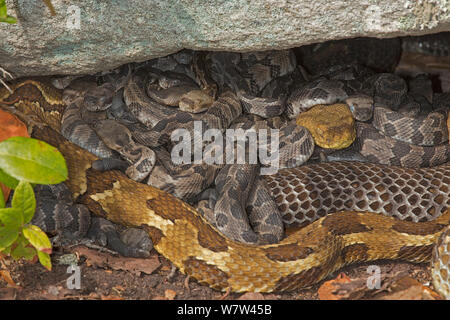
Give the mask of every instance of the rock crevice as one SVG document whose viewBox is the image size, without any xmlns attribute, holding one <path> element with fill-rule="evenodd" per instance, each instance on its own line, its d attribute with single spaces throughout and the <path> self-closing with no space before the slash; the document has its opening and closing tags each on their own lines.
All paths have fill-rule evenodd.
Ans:
<svg viewBox="0 0 450 320">
<path fill-rule="evenodd" d="M 83 74 L 107 70 L 132 61 L 142 61 L 173 53 L 184 48 L 203 50 L 249 51 L 290 48 L 321 41 L 362 36 L 387 37 L 424 34 L 450 30 L 450 0 L 401 0 L 397 1 L 383 0 L 333 1 L 321 0 L 132 0 L 103 1 L 99 0 L 51 0 L 58 15 L 52 16 L 42 1 L 28 0 L 7 0 L 8 13 L 19 18 L 16 25 L 0 24 L 0 66 L 10 71 L 17 77 L 26 75 Z"/>
</svg>

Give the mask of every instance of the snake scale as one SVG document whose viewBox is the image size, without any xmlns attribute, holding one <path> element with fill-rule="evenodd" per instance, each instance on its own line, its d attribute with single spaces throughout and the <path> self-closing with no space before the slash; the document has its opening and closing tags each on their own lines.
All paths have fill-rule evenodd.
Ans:
<svg viewBox="0 0 450 320">
<path fill-rule="evenodd" d="M 126 177 L 123 173 L 116 171 L 99 172 L 90 168 L 96 157 L 66 140 L 54 130 L 47 128 L 35 128 L 33 136 L 56 146 L 67 159 L 70 177 L 67 183 L 74 194 L 80 196 L 79 201 L 87 205 L 95 214 L 124 225 L 141 227 L 149 233 L 155 248 L 182 271 L 203 283 L 220 290 L 230 289 L 237 292 L 248 291 L 268 292 L 293 290 L 314 284 L 336 270 L 348 264 L 383 259 L 400 259 L 413 262 L 424 262 L 430 260 L 434 246 L 441 234 L 450 223 L 450 209 L 446 210 L 440 217 L 432 221 L 418 223 L 403 221 L 369 212 L 342 211 L 319 219 L 276 244 L 258 246 L 231 241 L 224 237 L 214 228 L 192 207 L 172 195 L 150 186 L 140 184 Z M 449 170 L 447 165 L 447 179 Z"/>
<path fill-rule="evenodd" d="M 86 204 L 93 212 L 114 222 L 130 226 L 142 227 L 149 233 L 156 249 L 184 272 L 214 288 L 224 290 L 228 288 L 234 291 L 259 291 L 263 292 L 292 290 L 314 284 L 342 266 L 355 262 L 382 259 L 402 259 L 415 262 L 429 261 L 434 245 L 443 231 L 450 222 L 449 208 L 436 220 L 418 223 L 403 221 L 377 214 L 345 211 L 323 217 L 276 244 L 259 246 L 244 244 L 228 240 L 213 227 L 191 206 L 171 195 L 153 187 L 137 183 L 118 171 L 101 172 L 90 168 L 96 157 L 65 139 L 56 131 L 48 127 L 33 129 L 33 136 L 58 147 L 67 160 L 69 171 L 69 179 L 66 183 L 79 202 Z M 56 124 L 54 117 L 61 117 L 62 105 L 57 95 L 52 95 L 49 90 L 38 82 L 29 81 L 22 86 L 40 111 L 30 114 L 41 114 L 48 124 Z M 444 168 L 446 183 L 448 189 L 449 171 L 448 165 Z M 30 101 L 23 99 L 25 110 L 30 110 Z"/>
<path fill-rule="evenodd" d="M 341 267 L 350 263 L 383 259 L 401 259 L 414 262 L 429 261 L 435 244 L 443 233 L 440 242 L 444 243 L 446 238 L 445 228 L 449 225 L 450 217 L 448 190 L 450 169 L 448 162 L 436 168 L 410 169 L 371 164 L 345 162 L 282 170 L 277 174 L 267 177 L 270 192 L 290 196 L 297 191 L 295 199 L 290 199 L 284 206 L 300 206 L 306 197 L 311 197 L 310 207 L 343 211 L 324 216 L 276 244 L 258 246 L 234 242 L 224 237 L 213 227 L 191 206 L 171 195 L 158 189 L 132 181 L 119 171 L 100 172 L 91 168 L 96 157 L 63 138 L 58 131 L 63 106 L 52 91 L 38 82 L 29 81 L 28 101 L 21 99 L 25 110 L 37 115 L 54 129 L 34 127 L 33 136 L 58 147 L 67 160 L 69 171 L 68 186 L 81 203 L 85 204 L 95 213 L 117 223 L 141 227 L 149 233 L 157 250 L 165 256 L 184 272 L 194 277 L 200 282 L 222 290 L 229 288 L 234 291 L 285 291 L 300 288 L 314 284 Z M 396 190 L 387 190 L 394 180 L 399 186 L 401 181 L 411 188 L 420 188 L 429 192 L 426 214 L 418 211 L 416 221 L 404 221 L 364 211 L 381 209 L 381 203 L 391 200 L 398 205 L 391 208 L 382 207 L 389 216 L 394 212 L 403 213 L 402 207 L 408 202 L 410 206 L 418 202 L 419 189 L 415 197 L 409 195 L 408 189 Z M 339 193 L 335 194 L 324 186 L 329 183 L 331 173 L 348 170 L 349 181 L 338 181 Z M 373 201 L 356 201 L 348 192 L 349 186 L 357 188 L 354 197 Z M 439 216 L 435 220 L 417 223 L 428 218 L 421 219 L 422 215 Z M 313 203 L 319 189 L 322 203 Z M 280 209 L 284 205 L 277 199 Z M 371 194 L 374 186 L 377 192 Z"/>
</svg>

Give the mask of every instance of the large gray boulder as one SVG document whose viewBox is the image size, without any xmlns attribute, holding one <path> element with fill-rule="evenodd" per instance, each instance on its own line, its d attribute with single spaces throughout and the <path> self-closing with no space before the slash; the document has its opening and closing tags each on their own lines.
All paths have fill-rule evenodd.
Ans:
<svg viewBox="0 0 450 320">
<path fill-rule="evenodd" d="M 141 61 L 173 53 L 183 48 L 211 50 L 245 51 L 288 48 L 321 41 L 362 36 L 387 37 L 424 34 L 450 30 L 450 0 L 356 0 L 352 1 L 338 0 L 143 0 L 118 0 L 114 1 L 92 0 L 51 0 L 58 15 L 52 16 L 41 0 L 6 0 L 9 14 L 19 17 L 16 25 L 0 24 L 0 66 L 12 72 L 15 76 L 61 74 L 84 74 L 107 70 L 132 61 Z"/>
</svg>

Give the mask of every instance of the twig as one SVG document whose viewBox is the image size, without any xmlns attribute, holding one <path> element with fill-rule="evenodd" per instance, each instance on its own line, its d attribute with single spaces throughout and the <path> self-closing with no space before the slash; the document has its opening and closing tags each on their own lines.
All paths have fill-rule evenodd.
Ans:
<svg viewBox="0 0 450 320">
<path fill-rule="evenodd" d="M 187 291 L 190 296 L 191 292 L 189 285 L 190 276 L 188 275 L 187 275 L 184 281 L 184 285 L 187 290 Z"/>
<path fill-rule="evenodd" d="M 106 253 L 110 254 L 114 256 L 119 256 L 119 253 L 115 251 L 100 245 L 95 244 L 92 240 L 86 239 L 82 239 L 77 241 L 77 243 L 70 244 L 66 245 L 67 248 L 72 249 L 76 249 L 76 247 L 80 246 L 84 246 L 90 249 L 93 249 L 98 251 L 99 252 Z M 61 245 L 59 246 L 63 246 L 65 245 Z M 75 254 L 77 254 L 76 251 Z"/>
<path fill-rule="evenodd" d="M 176 275 L 177 267 L 173 264 L 171 264 L 171 270 L 167 276 L 166 275 L 166 280 L 170 282 L 171 282 L 175 275 Z"/>
<path fill-rule="evenodd" d="M 231 291 L 231 287 L 227 287 L 226 291 L 223 295 L 219 297 L 219 300 L 224 300 L 230 295 Z"/>
<path fill-rule="evenodd" d="M 3 68 L 1 66 L 0 69 L 0 73 L 1 71 L 3 75 L 1 76 L 6 79 L 9 75 L 10 79 L 13 79 L 13 77 L 10 72 L 9 72 Z"/>
<path fill-rule="evenodd" d="M 8 76 L 11 79 L 13 79 L 13 76 L 8 71 L 1 67 L 0 66 L 0 71 L 2 74 L 2 76 L 0 78 L 0 82 L 12 95 L 13 91 L 12 90 L 6 83 L 3 79 L 7 80 Z"/>
<path fill-rule="evenodd" d="M 0 78 L 0 83 L 12 94 L 13 92 L 11 88 Z"/>
</svg>

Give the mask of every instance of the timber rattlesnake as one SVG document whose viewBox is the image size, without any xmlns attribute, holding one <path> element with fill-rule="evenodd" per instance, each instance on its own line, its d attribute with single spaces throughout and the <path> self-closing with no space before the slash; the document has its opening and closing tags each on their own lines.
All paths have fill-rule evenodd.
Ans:
<svg viewBox="0 0 450 320">
<path fill-rule="evenodd" d="M 277 244 L 256 247 L 232 242 L 223 237 L 189 206 L 174 197 L 152 187 L 136 184 L 117 171 L 99 172 L 90 168 L 95 157 L 64 140 L 57 132 L 47 128 L 36 128 L 33 135 L 57 146 L 68 159 L 71 178 L 68 182 L 70 189 L 94 212 L 118 223 L 140 226 L 147 230 L 151 236 L 156 248 L 183 271 L 214 287 L 223 289 L 229 287 L 235 291 L 253 290 L 257 291 L 288 290 L 311 284 L 321 279 L 331 272 L 348 263 L 384 258 L 398 258 L 417 262 L 430 258 L 433 244 L 449 223 L 448 198 L 448 163 L 434 170 L 441 170 L 440 178 L 430 177 L 430 184 L 443 193 L 435 198 L 442 208 L 429 213 L 433 215 L 444 213 L 433 221 L 417 224 L 368 213 L 364 214 L 348 211 L 324 217 Z M 47 114 L 53 108 L 51 99 L 47 99 L 48 92 L 37 86 L 42 98 L 37 113 L 57 130 L 55 118 L 61 118 L 61 113 Z M 374 165 L 367 171 L 367 164 L 343 164 L 344 168 L 353 165 L 356 170 L 375 172 L 371 175 L 358 174 L 349 182 L 354 182 L 358 175 L 366 183 L 375 179 L 377 173 L 387 168 Z M 311 178 L 311 182 L 320 185 L 326 182 L 330 170 L 318 165 L 316 178 Z M 284 169 L 280 184 L 285 189 L 291 188 L 286 182 L 290 177 L 302 176 L 293 169 Z M 419 184 L 430 175 L 429 171 L 420 172 L 412 169 L 404 169 L 410 170 L 412 180 Z M 363 198 L 379 197 L 364 187 L 361 191 Z M 392 174 L 403 178 L 402 168 L 391 167 Z M 400 201 L 408 201 L 407 206 L 412 200 L 402 196 Z M 383 242 L 383 251 L 376 248 Z M 291 194 L 292 190 L 286 190 L 287 195 Z M 301 191 L 297 196 L 302 199 Z M 357 209 L 362 209 L 356 202 Z"/>
</svg>

